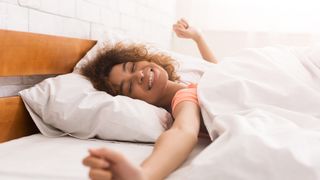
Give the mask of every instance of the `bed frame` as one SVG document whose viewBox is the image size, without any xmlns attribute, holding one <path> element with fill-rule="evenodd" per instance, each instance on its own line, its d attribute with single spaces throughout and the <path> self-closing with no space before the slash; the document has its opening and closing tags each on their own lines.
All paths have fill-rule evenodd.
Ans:
<svg viewBox="0 0 320 180">
<path fill-rule="evenodd" d="M 63 37 L 37 34 L 33 33 L 4 30 L 0 30 L 0 77 L 17 76 L 44 75 L 49 75 L 70 73 L 75 65 L 85 54 L 85 53 L 95 45 L 96 41 L 90 40 Z M 19 96 L 14 96 L 10 97 L 0 97 L 0 143 L 39 132 L 32 120 Z"/>
</svg>

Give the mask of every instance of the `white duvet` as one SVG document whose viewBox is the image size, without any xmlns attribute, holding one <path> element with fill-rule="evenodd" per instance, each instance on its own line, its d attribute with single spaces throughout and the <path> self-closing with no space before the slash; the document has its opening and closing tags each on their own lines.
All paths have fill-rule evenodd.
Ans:
<svg viewBox="0 0 320 180">
<path fill-rule="evenodd" d="M 189 166 L 179 169 L 174 175 L 184 175 L 184 179 L 197 179 L 234 180 L 238 179 L 253 180 L 269 180 L 273 179 L 282 180 L 288 179 L 293 180 L 310 180 L 320 179 L 320 50 L 319 45 L 311 48 L 270 47 L 261 49 L 250 49 L 240 52 L 232 57 L 225 58 L 221 63 L 208 69 L 204 74 L 198 86 L 198 95 L 205 124 L 213 141 L 210 145 L 195 158 Z"/>
</svg>

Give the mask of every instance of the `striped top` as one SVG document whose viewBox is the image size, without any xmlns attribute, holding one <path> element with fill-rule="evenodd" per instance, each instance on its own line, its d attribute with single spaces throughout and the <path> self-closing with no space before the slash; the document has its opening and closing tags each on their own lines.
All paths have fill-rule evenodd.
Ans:
<svg viewBox="0 0 320 180">
<path fill-rule="evenodd" d="M 199 105 L 197 97 L 197 84 L 189 84 L 187 87 L 187 88 L 177 91 L 172 100 L 171 104 L 172 112 L 174 112 L 174 110 L 179 103 L 183 101 L 189 101 L 193 102 L 198 105 Z"/>
</svg>

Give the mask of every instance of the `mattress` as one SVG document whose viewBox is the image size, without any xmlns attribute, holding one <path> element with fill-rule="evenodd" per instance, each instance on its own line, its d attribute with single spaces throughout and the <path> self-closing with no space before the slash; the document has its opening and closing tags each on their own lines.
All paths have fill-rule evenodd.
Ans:
<svg viewBox="0 0 320 180">
<path fill-rule="evenodd" d="M 70 137 L 49 138 L 40 134 L 33 135 L 21 138 L 0 144 L 0 179 L 13 180 L 22 179 L 26 180 L 31 179 L 78 179 L 88 179 L 88 168 L 82 165 L 82 160 L 88 153 L 88 148 L 108 147 L 117 150 L 125 155 L 128 159 L 137 164 L 139 164 L 152 152 L 153 144 L 149 144 L 126 142 L 108 141 L 95 139 L 83 140 Z M 209 140 L 200 138 L 198 144 L 181 168 L 188 165 L 197 154 L 209 144 Z M 179 177 L 173 173 L 167 179 L 179 179 Z"/>
</svg>

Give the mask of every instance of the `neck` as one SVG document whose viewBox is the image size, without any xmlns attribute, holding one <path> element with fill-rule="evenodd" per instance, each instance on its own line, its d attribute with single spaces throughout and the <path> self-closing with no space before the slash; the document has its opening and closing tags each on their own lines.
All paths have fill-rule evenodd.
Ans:
<svg viewBox="0 0 320 180">
<path fill-rule="evenodd" d="M 168 81 L 167 87 L 165 91 L 164 91 L 162 96 L 159 97 L 162 97 L 159 102 L 158 106 L 162 107 L 170 111 L 171 111 L 171 102 L 173 98 L 177 91 L 181 89 L 186 88 L 186 86 L 185 85 L 170 81 Z"/>
</svg>

